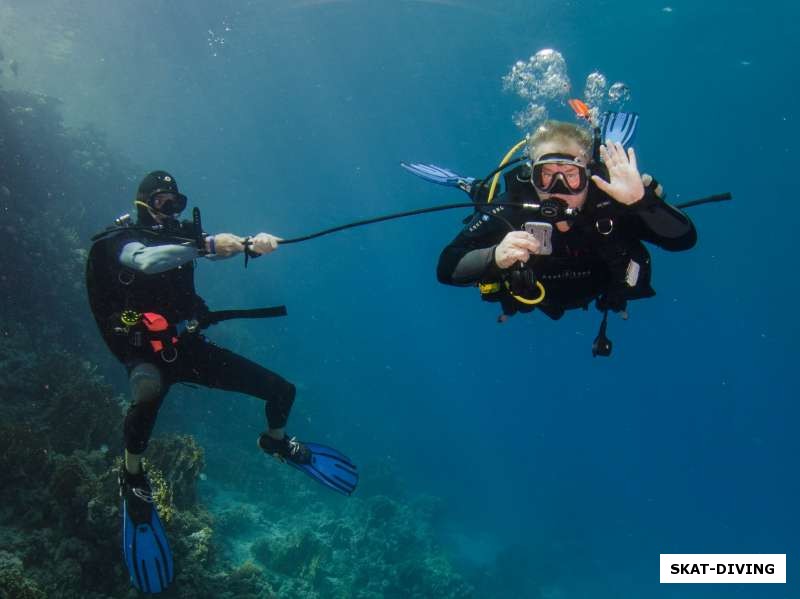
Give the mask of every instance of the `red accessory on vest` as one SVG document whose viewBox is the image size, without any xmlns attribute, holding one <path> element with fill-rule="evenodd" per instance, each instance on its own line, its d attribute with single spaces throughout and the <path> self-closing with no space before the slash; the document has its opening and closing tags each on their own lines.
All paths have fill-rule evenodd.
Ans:
<svg viewBox="0 0 800 599">
<path fill-rule="evenodd" d="M 147 312 L 142 314 L 141 320 L 149 332 L 161 332 L 165 331 L 169 328 L 169 324 L 166 318 L 160 314 Z M 149 341 L 154 352 L 160 352 L 165 348 L 162 340 L 154 339 Z M 172 337 L 172 344 L 179 342 L 177 337 Z"/>
</svg>

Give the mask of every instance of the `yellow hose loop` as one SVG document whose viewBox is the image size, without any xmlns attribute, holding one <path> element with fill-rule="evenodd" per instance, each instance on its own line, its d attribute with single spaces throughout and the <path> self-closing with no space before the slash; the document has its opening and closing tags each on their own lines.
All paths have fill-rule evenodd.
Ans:
<svg viewBox="0 0 800 599">
<path fill-rule="evenodd" d="M 504 167 L 512 157 L 518 150 L 522 146 L 527 143 L 527 139 L 523 139 L 512 147 L 503 158 L 498 167 Z M 490 188 L 487 200 L 487 203 L 491 203 L 494 196 L 499 179 L 501 175 L 502 171 L 498 171 L 493 178 Z"/>
<path fill-rule="evenodd" d="M 544 300 L 546 294 L 544 286 L 538 281 L 536 281 L 536 285 L 539 290 L 540 294 L 538 298 L 533 299 L 529 299 L 522 296 L 511 294 L 513 298 L 521 303 L 528 305 L 536 305 L 540 303 Z"/>
</svg>

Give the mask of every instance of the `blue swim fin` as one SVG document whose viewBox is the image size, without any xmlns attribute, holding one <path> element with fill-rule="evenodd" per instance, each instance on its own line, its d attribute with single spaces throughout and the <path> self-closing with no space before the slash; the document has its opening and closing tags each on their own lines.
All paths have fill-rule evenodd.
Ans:
<svg viewBox="0 0 800 599">
<path fill-rule="evenodd" d="M 153 502 L 151 488 L 144 474 L 130 475 L 123 466 L 120 476 L 120 490 L 123 501 L 123 553 L 133 586 L 143 593 L 158 593 L 166 589 L 174 577 L 173 559 L 166 535 Z"/>
<path fill-rule="evenodd" d="M 469 191 L 469 186 L 475 181 L 475 177 L 463 177 L 446 168 L 431 164 L 413 163 L 400 162 L 400 166 L 413 174 L 426 180 L 440 185 L 459 188 L 465 191 Z"/>
<path fill-rule="evenodd" d="M 606 144 L 613 142 L 620 143 L 626 149 L 631 146 L 638 126 L 639 116 L 637 113 L 616 112 L 606 112 L 601 115 L 600 124 L 602 144 Z"/>
<path fill-rule="evenodd" d="M 301 442 L 312 454 L 310 463 L 306 464 L 297 463 L 287 458 L 286 463 L 303 472 L 321 484 L 335 491 L 349 496 L 355 491 L 359 478 L 357 469 L 350 459 L 336 449 L 315 443 Z"/>
</svg>

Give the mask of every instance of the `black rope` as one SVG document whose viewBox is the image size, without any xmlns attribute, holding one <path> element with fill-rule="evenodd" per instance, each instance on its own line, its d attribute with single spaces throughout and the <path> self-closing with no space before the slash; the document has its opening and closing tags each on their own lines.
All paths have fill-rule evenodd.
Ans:
<svg viewBox="0 0 800 599">
<path fill-rule="evenodd" d="M 302 242 L 340 231 L 348 229 L 401 218 L 459 208 L 472 208 L 488 216 L 500 219 L 513 231 L 513 226 L 503 217 L 481 209 L 490 206 L 508 206 L 523 207 L 527 204 L 500 202 L 488 203 L 465 202 L 459 203 L 440 205 L 376 217 L 353 222 L 299 237 L 281 240 L 279 244 L 284 245 Z M 676 207 L 681 209 L 702 204 L 732 200 L 732 195 L 728 191 L 721 194 L 717 194 L 679 204 Z"/>
<path fill-rule="evenodd" d="M 282 245 L 297 243 L 316 238 L 336 232 L 348 229 L 367 225 L 385 221 L 429 213 L 460 208 L 473 208 L 477 205 L 472 202 L 463 202 L 465 203 L 448 204 L 419 209 L 386 215 L 358 221 L 335 227 L 304 236 L 278 241 Z"/>
<path fill-rule="evenodd" d="M 731 192 L 726 192 L 721 194 L 717 194 L 675 205 L 677 208 L 682 209 L 703 204 L 719 202 L 733 200 Z"/>
</svg>

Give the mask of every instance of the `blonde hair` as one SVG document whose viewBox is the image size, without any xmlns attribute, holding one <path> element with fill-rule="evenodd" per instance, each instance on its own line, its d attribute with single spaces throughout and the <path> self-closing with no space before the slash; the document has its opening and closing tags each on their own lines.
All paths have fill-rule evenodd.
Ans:
<svg viewBox="0 0 800 599">
<path fill-rule="evenodd" d="M 578 145 L 581 149 L 587 162 L 591 157 L 593 141 L 590 132 L 586 129 L 577 125 L 570 123 L 552 120 L 547 120 L 528 137 L 528 152 L 531 159 L 536 159 L 536 148 L 546 143 L 568 144 L 573 143 Z"/>
</svg>

